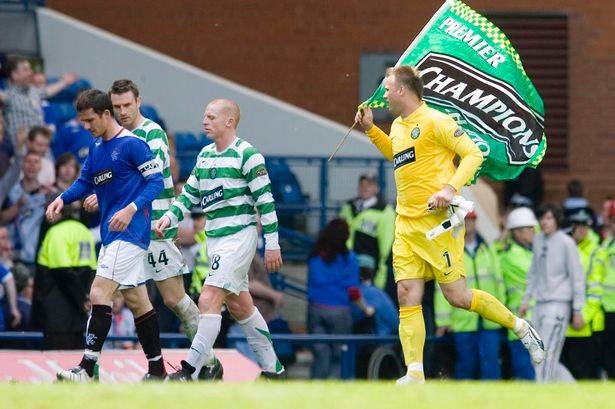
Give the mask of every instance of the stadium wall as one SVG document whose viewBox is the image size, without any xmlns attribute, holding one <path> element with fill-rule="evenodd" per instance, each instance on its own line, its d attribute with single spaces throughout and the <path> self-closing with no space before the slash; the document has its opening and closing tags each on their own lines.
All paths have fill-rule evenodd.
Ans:
<svg viewBox="0 0 615 409">
<path fill-rule="evenodd" d="M 401 53 L 441 4 L 442 0 L 389 0 L 385 2 L 371 2 L 358 0 L 281 2 L 272 0 L 229 2 L 204 2 L 196 0 L 169 1 L 163 0 L 106 1 L 94 8 L 80 0 L 46 0 L 48 6 L 194 65 L 341 123 L 350 123 L 359 97 L 359 61 L 362 52 Z M 615 102 L 612 98 L 615 68 L 615 26 L 611 22 L 612 1 L 592 0 L 581 1 L 567 0 L 467 0 L 468 4 L 476 9 L 488 12 L 516 12 L 529 13 L 562 12 L 569 16 L 569 134 L 568 171 L 544 171 L 547 199 L 560 200 L 565 196 L 564 185 L 569 178 L 576 177 L 585 182 L 588 195 L 596 207 L 608 195 L 613 194 L 615 175 L 612 158 L 615 154 L 613 131 L 615 127 Z"/>
<path fill-rule="evenodd" d="M 144 102 L 155 106 L 171 131 L 189 131 L 199 134 L 205 104 L 212 99 L 221 97 L 233 99 L 241 105 L 242 115 L 238 133 L 256 146 L 265 155 L 327 157 L 348 129 L 348 127 L 207 72 L 173 58 L 47 8 L 39 8 L 38 13 L 41 47 L 47 75 L 56 76 L 69 70 L 79 73 L 91 81 L 94 87 L 106 90 L 116 78 L 129 78 L 134 79 L 141 89 Z M 355 195 L 358 175 L 366 170 L 358 168 L 330 172 L 331 200 L 343 200 Z M 355 157 L 381 157 L 377 151 L 360 132 L 354 131 L 339 155 Z M 293 169 L 306 193 L 315 201 L 319 201 L 320 183 L 319 174 L 317 168 L 297 167 Z M 315 232 L 319 227 L 317 213 L 308 219 L 308 231 Z M 394 188 L 390 181 L 387 198 L 394 201 Z M 388 179 L 392 180 L 392 169 L 387 169 Z"/>
<path fill-rule="evenodd" d="M 93 86 L 106 90 L 116 78 L 132 78 L 141 87 L 144 101 L 155 106 L 172 131 L 188 131 L 199 133 L 202 129 L 201 121 L 206 103 L 215 98 L 229 98 L 238 102 L 243 110 L 238 132 L 268 155 L 288 155 L 321 156 L 328 155 L 337 142 L 347 132 L 347 127 L 292 105 L 235 83 L 173 58 L 47 8 L 39 8 L 38 13 L 42 55 L 48 75 L 58 75 L 67 71 L 77 72 L 91 81 Z M 377 150 L 356 130 L 352 136 L 355 140 L 343 152 L 344 156 L 379 157 Z"/>
</svg>

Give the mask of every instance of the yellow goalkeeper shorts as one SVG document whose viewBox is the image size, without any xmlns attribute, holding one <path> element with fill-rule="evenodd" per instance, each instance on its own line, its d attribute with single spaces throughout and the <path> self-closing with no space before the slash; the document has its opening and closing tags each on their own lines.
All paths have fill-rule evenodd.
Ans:
<svg viewBox="0 0 615 409">
<path fill-rule="evenodd" d="M 397 215 L 395 226 L 395 237 L 392 250 L 393 254 L 393 264 L 395 281 L 410 279 L 423 279 L 427 281 L 435 278 L 439 283 L 451 283 L 465 276 L 464 253 L 464 239 L 465 229 L 461 228 L 453 238 L 453 231 L 448 231 L 432 240 L 426 239 L 426 232 L 438 225 L 447 218 L 447 212 L 442 212 L 418 218 L 413 218 Z"/>
</svg>

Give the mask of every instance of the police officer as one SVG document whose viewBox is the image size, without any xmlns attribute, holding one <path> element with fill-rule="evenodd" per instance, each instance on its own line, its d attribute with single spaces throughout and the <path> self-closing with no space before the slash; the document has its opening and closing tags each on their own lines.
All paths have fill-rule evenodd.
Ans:
<svg viewBox="0 0 615 409">
<path fill-rule="evenodd" d="M 509 236 L 501 243 L 498 255 L 500 266 L 503 276 L 506 295 L 506 305 L 513 313 L 517 314 L 525 291 L 527 273 L 530 267 L 532 259 L 532 252 L 531 248 L 536 226 L 538 222 L 532 210 L 526 207 L 520 207 L 511 211 L 507 217 L 506 228 L 509 232 Z M 514 334 L 508 330 L 508 345 L 511 357 L 512 376 L 517 379 L 534 380 L 535 374 L 529 354 Z M 531 320 L 531 314 L 527 313 L 527 318 Z"/>
<path fill-rule="evenodd" d="M 501 339 L 501 326 L 490 321 L 483 320 L 480 316 L 465 310 L 454 308 L 447 302 L 438 286 L 435 298 L 436 325 L 438 326 L 437 335 L 442 336 L 449 329 L 453 334 L 457 358 L 455 366 L 455 378 L 460 379 L 484 379 L 493 380 L 501 378 L 501 368 L 499 360 Z M 502 301 L 506 298 L 502 276 L 497 257 L 494 251 L 476 231 L 476 212 L 471 212 L 466 216 L 465 251 L 464 257 L 466 272 L 466 279 L 468 287 L 482 290 L 490 293 Z"/>
<path fill-rule="evenodd" d="M 586 303 L 582 310 L 583 319 L 586 324 L 576 331 L 571 325 L 567 330 L 565 343 L 562 351 L 561 360 L 571 373 L 575 379 L 599 379 L 599 357 L 600 346 L 599 339 L 604 328 L 604 313 L 602 309 L 603 282 L 605 271 L 605 259 L 600 248 L 600 238 L 591 228 L 593 222 L 592 215 L 583 208 L 568 217 L 568 224 L 571 230 L 571 234 L 577 245 L 581 259 L 581 263 L 586 277 Z"/>
<path fill-rule="evenodd" d="M 606 220 L 605 233 L 606 239 L 602 246 L 606 263 L 605 267 L 604 290 L 602 302 L 605 315 L 605 326 L 603 342 L 604 348 L 603 365 L 610 379 L 615 379 L 615 202 L 612 202 L 608 211 L 608 219 Z"/>
<path fill-rule="evenodd" d="M 379 187 L 375 177 L 365 174 L 360 176 L 357 197 L 348 201 L 342 206 L 339 216 L 347 221 L 350 228 L 350 237 L 347 244 L 358 256 L 368 256 L 372 258 L 377 266 L 373 284 L 382 290 L 386 287 L 388 269 L 387 260 L 390 254 L 394 237 L 395 215 L 395 210 L 379 197 Z"/>
</svg>

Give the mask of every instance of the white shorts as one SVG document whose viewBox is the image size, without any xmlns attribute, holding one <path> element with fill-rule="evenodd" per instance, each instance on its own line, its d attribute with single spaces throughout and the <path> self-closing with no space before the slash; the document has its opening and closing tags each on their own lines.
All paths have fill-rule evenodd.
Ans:
<svg viewBox="0 0 615 409">
<path fill-rule="evenodd" d="M 203 284 L 225 289 L 237 295 L 243 291 L 248 291 L 248 272 L 256 251 L 258 237 L 256 227 L 250 226 L 232 235 L 218 238 L 206 238 L 207 249 L 210 265 L 209 273 Z"/>
<path fill-rule="evenodd" d="M 147 255 L 144 261 L 144 269 L 145 275 L 142 281 L 146 281 L 152 279 L 156 281 L 162 281 L 168 278 L 178 276 L 189 273 L 187 266 L 181 253 L 171 238 L 167 240 L 151 241 L 148 250 Z"/>
<path fill-rule="evenodd" d="M 143 282 L 144 269 L 143 262 L 146 252 L 145 250 L 138 246 L 129 242 L 118 240 L 106 245 L 102 246 L 99 253 L 96 275 L 109 279 L 119 284 L 121 289 L 136 287 Z"/>
</svg>

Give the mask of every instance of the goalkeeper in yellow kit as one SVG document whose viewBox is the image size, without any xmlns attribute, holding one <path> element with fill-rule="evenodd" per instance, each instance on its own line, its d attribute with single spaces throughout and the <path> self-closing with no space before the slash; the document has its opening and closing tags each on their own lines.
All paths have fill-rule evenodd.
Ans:
<svg viewBox="0 0 615 409">
<path fill-rule="evenodd" d="M 518 318 L 493 296 L 485 291 L 466 288 L 464 262 L 464 233 L 448 230 L 431 240 L 426 239 L 426 232 L 441 224 L 449 217 L 447 211 L 455 195 L 475 174 L 482 162 L 482 152 L 451 117 L 427 106 L 422 100 L 423 84 L 418 72 L 413 67 L 402 66 L 388 69 L 384 80 L 385 94 L 391 112 L 398 116 L 392 123 L 390 137 L 373 124 L 373 113 L 367 108 L 357 113 L 356 119 L 372 142 L 387 159 L 394 162 L 397 197 L 393 267 L 398 291 L 400 321 L 399 334 L 408 373 L 396 382 L 400 385 L 424 382 L 423 363 L 423 350 L 425 339 L 425 326 L 421 306 L 425 281 L 436 279 L 449 303 L 455 307 L 472 311 L 515 332 L 529 351 L 535 363 L 542 362 L 545 353 L 543 343 L 538 335 L 525 320 Z M 456 169 L 453 160 L 457 155 L 461 158 Z"/>
</svg>

